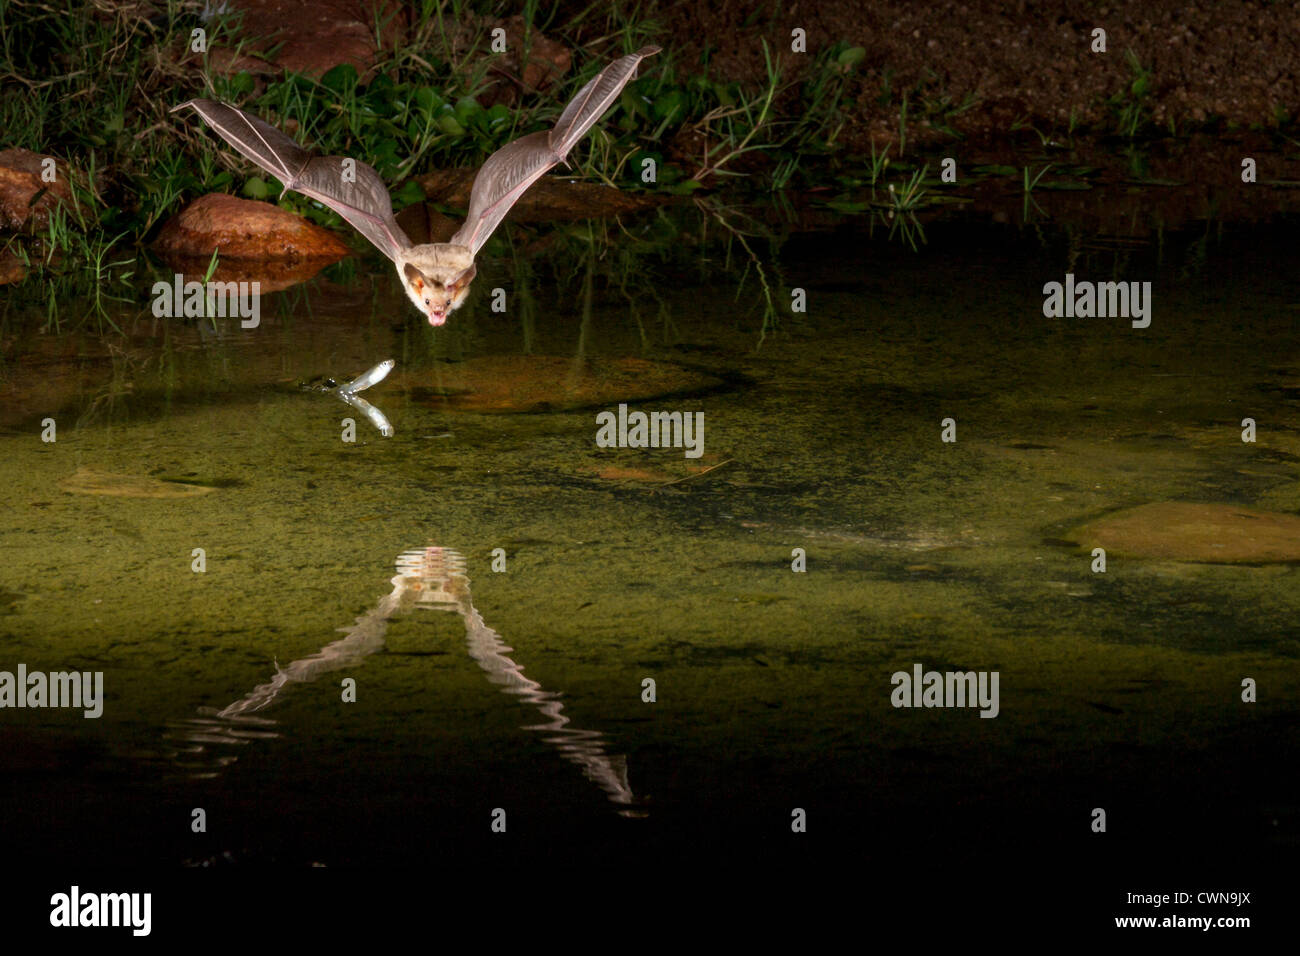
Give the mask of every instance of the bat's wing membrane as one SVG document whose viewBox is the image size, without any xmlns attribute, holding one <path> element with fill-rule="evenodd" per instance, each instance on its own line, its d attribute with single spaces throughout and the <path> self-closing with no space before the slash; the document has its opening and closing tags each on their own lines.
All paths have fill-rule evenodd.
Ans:
<svg viewBox="0 0 1300 956">
<path fill-rule="evenodd" d="M 396 263 L 400 251 L 412 247 L 412 242 L 395 220 L 387 187 L 372 166 L 359 161 L 355 161 L 355 181 L 344 182 L 344 157 L 313 157 L 290 187 L 307 196 L 316 199 L 335 211 Z"/>
<path fill-rule="evenodd" d="M 173 112 L 187 106 L 193 107 L 221 137 L 242 155 L 279 179 L 285 186 L 317 200 L 334 210 L 391 259 L 396 261 L 400 251 L 411 247 L 411 241 L 394 219 L 388 190 L 376 171 L 366 163 L 339 157 L 315 157 L 283 133 L 257 117 L 231 106 L 210 99 L 194 99 L 173 108 Z M 354 173 L 353 181 L 345 181 L 345 172 Z M 346 167 L 344 163 L 355 163 L 355 168 Z"/>
<path fill-rule="evenodd" d="M 564 158 L 551 147 L 551 133 L 545 131 L 527 135 L 504 146 L 487 159 L 475 178 L 466 222 L 449 241 L 468 248 L 475 257 L 479 250 L 522 194 L 542 175 Z"/>
<path fill-rule="evenodd" d="M 650 46 L 616 60 L 583 87 L 566 107 L 553 130 L 530 134 L 508 144 L 488 158 L 477 175 L 471 193 L 470 205 L 464 226 L 452 237 L 451 242 L 469 248 L 475 255 L 518 199 L 539 177 L 564 159 L 569 151 L 590 129 L 613 103 L 624 87 L 634 76 L 641 60 L 660 51 L 659 47 Z"/>
<path fill-rule="evenodd" d="M 640 61 L 659 52 L 660 47 L 648 46 L 613 62 L 584 86 L 565 108 L 551 133 L 553 147 L 563 157 L 576 144 L 614 102 L 624 87 L 635 75 Z"/>
</svg>

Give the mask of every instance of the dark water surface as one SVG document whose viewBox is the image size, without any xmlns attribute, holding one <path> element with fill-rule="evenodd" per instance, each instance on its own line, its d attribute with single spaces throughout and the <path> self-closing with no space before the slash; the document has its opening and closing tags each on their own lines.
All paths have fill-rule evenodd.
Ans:
<svg viewBox="0 0 1300 956">
<path fill-rule="evenodd" d="M 1300 307 L 1284 228 L 1215 226 L 1132 245 L 958 223 L 932 225 L 920 252 L 851 230 L 789 238 L 768 273 L 806 291 L 808 306 L 761 339 L 754 274 L 736 302 L 742 260 L 649 274 L 649 286 L 594 282 L 583 322 L 583 280 L 535 269 L 530 320 L 490 313 L 486 289 L 511 283 L 508 266 L 485 270 L 477 302 L 432 334 L 381 275 L 375 294 L 323 285 L 267 311 L 258 330 L 201 331 L 195 321 L 126 320 L 126 338 L 40 334 L 40 323 L 7 318 L 3 374 L 14 397 L 0 442 L 6 517 L 0 533 L 0 669 L 103 671 L 104 716 L 52 710 L 3 710 L 4 859 L 77 864 L 409 864 L 541 854 L 609 860 L 648 849 L 696 862 L 738 855 L 802 861 L 1035 861 L 1137 872 L 1149 861 L 1208 861 L 1241 879 L 1299 846 L 1300 808 L 1293 781 L 1300 679 L 1300 596 L 1294 564 L 1232 565 L 1113 557 L 1100 575 L 1068 530 L 1115 509 L 1159 501 L 1223 502 L 1300 513 Z M 435 392 L 449 363 L 528 351 L 541 356 L 653 359 L 723 375 L 725 387 L 633 406 L 705 414 L 705 456 L 695 463 L 676 449 L 598 449 L 594 409 L 489 415 L 446 408 Z M 1152 281 L 1153 320 L 1043 318 L 1041 286 L 1065 276 Z M 923 669 L 999 672 L 1000 711 L 893 708 L 891 674 Z M 204 482 L 217 488 L 195 497 L 143 498 L 70 493 L 59 485 L 79 470 Z M 389 439 L 331 396 L 295 387 L 315 375 L 351 376 L 388 357 L 399 370 L 364 394 L 393 422 Z M 1246 677 L 1259 682 L 1259 703 L 1239 701 Z M 1258 421 L 1259 442 L 1241 442 L 1242 418 Z M 790 833 L 794 808 L 807 811 L 807 834 Z M 39 440 L 44 417 L 57 419 L 57 442 Z M 1107 834 L 1089 831 L 1096 807 L 1107 810 Z M 791 572 L 793 548 L 806 549 L 807 573 Z M 356 443 L 339 440 L 346 416 L 356 417 Z M 956 443 L 939 440 L 944 418 L 956 420 Z M 505 810 L 507 834 L 491 833 L 494 809 Z M 206 833 L 191 832 L 193 808 L 206 811 Z M 356 680 L 355 704 L 341 702 L 343 679 Z M 205 550 L 206 572 L 191 571 L 194 548 Z"/>
</svg>

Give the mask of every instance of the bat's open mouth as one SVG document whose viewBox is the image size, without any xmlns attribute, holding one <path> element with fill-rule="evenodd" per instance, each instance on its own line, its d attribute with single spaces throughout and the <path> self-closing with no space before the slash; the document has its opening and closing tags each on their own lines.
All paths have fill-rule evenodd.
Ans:
<svg viewBox="0 0 1300 956">
<path fill-rule="evenodd" d="M 429 310 L 428 317 L 429 323 L 433 326 L 441 326 L 446 322 L 447 316 L 446 310 Z"/>
</svg>

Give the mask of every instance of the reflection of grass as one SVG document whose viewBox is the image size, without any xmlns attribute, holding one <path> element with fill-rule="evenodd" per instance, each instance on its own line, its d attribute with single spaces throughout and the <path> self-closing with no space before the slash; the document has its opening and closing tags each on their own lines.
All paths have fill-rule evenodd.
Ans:
<svg viewBox="0 0 1300 956">
<path fill-rule="evenodd" d="M 1023 167 L 1023 190 L 1026 194 L 1031 193 L 1038 184 L 1044 175 L 1052 168 L 1051 164 L 1048 164 L 1034 176 L 1031 181 L 1029 166 Z"/>
<path fill-rule="evenodd" d="M 892 183 L 888 188 L 890 203 L 894 212 L 914 212 L 923 205 L 923 201 L 926 191 L 921 185 L 929 166 L 924 166 L 915 172 L 910 180 L 904 183 L 901 190 L 896 190 Z"/>
<path fill-rule="evenodd" d="M 848 191 L 821 204 L 838 212 L 849 215 L 877 212 L 884 214 L 886 218 L 901 214 L 912 215 L 923 209 L 949 202 L 959 201 L 950 196 L 931 193 L 927 187 L 928 164 L 914 169 L 909 177 L 888 185 L 882 199 L 875 188 L 888 165 L 888 146 L 883 152 L 875 153 L 874 148 L 869 171 L 871 188 L 869 197 L 854 198 L 854 192 Z M 861 178 L 841 177 L 842 183 L 849 187 L 863 184 Z"/>
<path fill-rule="evenodd" d="M 90 215 L 99 203 L 93 187 L 93 170 L 86 181 L 74 173 L 69 177 L 70 203 L 60 202 L 50 208 L 46 229 L 40 240 L 44 247 L 41 276 L 48 284 L 46 331 L 58 331 L 61 325 L 58 314 L 58 303 L 69 298 L 91 298 L 94 315 L 101 331 L 106 324 L 116 332 L 121 331 L 108 312 L 105 302 L 129 303 L 134 300 L 133 271 L 130 267 L 137 261 L 133 254 L 106 262 L 109 252 L 126 236 L 126 229 L 111 238 Z M 120 295 L 111 294 L 117 286 L 121 286 Z M 31 264 L 24 249 L 21 258 Z"/>
<path fill-rule="evenodd" d="M 697 206 L 721 226 L 740 244 L 746 255 L 745 269 L 736 285 L 736 298 L 738 302 L 744 290 L 746 279 L 752 266 L 758 278 L 762 297 L 763 314 L 757 347 L 761 346 L 769 331 L 775 331 L 779 325 L 778 315 L 772 293 L 772 286 L 768 279 L 763 260 L 757 256 L 747 240 L 747 233 L 729 221 L 726 214 L 728 210 L 716 201 L 708 202 L 697 200 Z M 748 235 L 752 237 L 762 233 L 752 230 Z"/>
<path fill-rule="evenodd" d="M 509 291 L 509 317 L 518 323 L 526 352 L 539 337 L 537 316 L 545 314 L 540 302 L 562 303 L 562 314 L 578 318 L 580 334 L 598 313 L 625 311 L 629 327 L 634 328 L 644 349 L 679 340 L 681 334 L 671 308 L 672 292 L 685 282 L 733 292 L 737 319 L 754 319 L 758 324 L 758 345 L 781 325 L 780 293 L 786 287 L 775 258 L 765 247 L 772 248 L 776 240 L 769 229 L 738 206 L 724 204 L 714 197 L 697 197 L 693 203 L 630 220 L 595 220 L 562 225 L 547 236 L 544 266 L 525 252 L 534 242 L 499 247 L 514 259 L 507 267 L 516 283 Z M 466 314 L 468 307 L 457 313 L 457 329 L 477 321 L 483 306 Z M 480 270 L 494 268 L 487 261 Z M 610 304 L 611 292 L 619 305 Z"/>
</svg>

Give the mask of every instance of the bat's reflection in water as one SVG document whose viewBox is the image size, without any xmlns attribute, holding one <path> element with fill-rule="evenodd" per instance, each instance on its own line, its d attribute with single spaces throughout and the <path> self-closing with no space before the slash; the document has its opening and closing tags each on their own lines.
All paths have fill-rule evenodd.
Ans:
<svg viewBox="0 0 1300 956">
<path fill-rule="evenodd" d="M 602 732 L 571 727 L 557 692 L 548 691 L 523 674 L 523 668 L 507 656 L 513 651 L 494 630 L 486 626 L 472 599 L 463 556 L 450 549 L 431 547 L 398 555 L 392 591 L 345 631 L 345 636 L 309 656 L 277 668 L 273 678 L 223 709 L 199 708 L 200 717 L 170 722 L 168 736 L 173 745 L 172 760 L 194 778 L 212 778 L 237 758 L 233 755 L 211 752 L 211 747 L 245 745 L 253 740 L 280 736 L 273 719 L 259 716 L 290 682 L 311 682 L 326 673 L 351 667 L 383 647 L 388 619 L 418 609 L 458 612 L 465 624 L 468 654 L 503 691 L 536 708 L 546 721 L 523 728 L 540 733 L 568 761 L 581 767 L 585 776 L 601 788 L 623 816 L 642 817 L 647 813 L 628 783 L 626 756 L 607 754 Z"/>
</svg>

